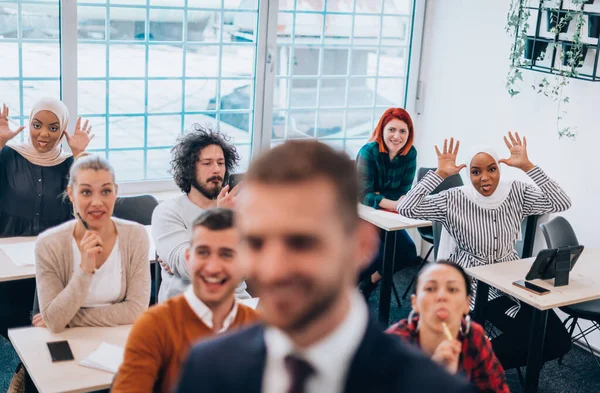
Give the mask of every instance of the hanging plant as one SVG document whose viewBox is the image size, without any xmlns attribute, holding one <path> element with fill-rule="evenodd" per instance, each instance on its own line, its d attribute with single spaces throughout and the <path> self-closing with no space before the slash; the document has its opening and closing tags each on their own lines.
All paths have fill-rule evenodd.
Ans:
<svg viewBox="0 0 600 393">
<path fill-rule="evenodd" d="M 519 85 L 523 80 L 521 68 L 530 66 L 533 62 L 543 61 L 547 53 L 556 51 L 559 44 L 558 35 L 565 32 L 570 22 L 575 20 L 575 31 L 571 41 L 561 46 L 560 62 L 551 65 L 554 77 L 546 77 L 532 85 L 533 90 L 557 102 L 557 131 L 560 138 L 564 137 L 575 138 L 575 127 L 569 126 L 564 126 L 562 121 L 566 112 L 563 105 L 570 103 L 570 98 L 564 95 L 564 88 L 569 84 L 569 79 L 578 75 L 577 68 L 582 65 L 587 51 L 581 38 L 582 28 L 585 21 L 583 13 L 583 7 L 589 0 L 571 0 L 576 10 L 547 10 L 549 32 L 555 35 L 555 40 L 549 44 L 545 41 L 541 41 L 526 35 L 530 27 L 529 20 L 532 13 L 528 7 L 530 0 L 511 0 L 507 19 L 506 32 L 515 38 L 509 57 L 510 66 L 505 87 L 512 98 L 521 92 Z M 551 0 L 540 0 L 540 13 Z"/>
</svg>

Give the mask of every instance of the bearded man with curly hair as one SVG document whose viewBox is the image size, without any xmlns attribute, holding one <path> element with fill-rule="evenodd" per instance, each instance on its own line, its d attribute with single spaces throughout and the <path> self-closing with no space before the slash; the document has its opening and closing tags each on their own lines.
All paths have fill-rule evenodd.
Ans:
<svg viewBox="0 0 600 393">
<path fill-rule="evenodd" d="M 237 186 L 230 190 L 227 184 L 230 175 L 239 162 L 240 157 L 234 145 L 230 144 L 227 136 L 219 132 L 195 123 L 191 130 L 180 137 L 172 150 L 171 171 L 175 182 L 183 194 L 163 202 L 154 211 L 152 219 L 152 234 L 161 266 L 162 283 L 157 301 L 162 302 L 185 291 L 190 284 L 190 276 L 185 259 L 185 252 L 189 245 L 194 220 L 205 210 L 216 207 L 234 208 L 237 192 Z M 243 281 L 236 289 L 236 297 L 247 298 L 246 285 Z"/>
</svg>

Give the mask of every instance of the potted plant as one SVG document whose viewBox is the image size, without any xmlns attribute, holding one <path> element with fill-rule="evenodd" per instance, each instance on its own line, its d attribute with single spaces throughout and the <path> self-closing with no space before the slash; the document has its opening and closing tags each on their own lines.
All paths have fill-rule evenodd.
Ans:
<svg viewBox="0 0 600 393">
<path fill-rule="evenodd" d="M 547 31 L 554 33 L 560 32 L 561 33 L 566 33 L 569 27 L 571 16 L 565 11 L 552 10 L 546 12 L 547 18 Z"/>
<path fill-rule="evenodd" d="M 578 49 L 574 43 L 568 42 L 562 42 L 562 66 L 569 66 L 582 67 L 588 50 L 587 46 L 582 46 Z"/>
<path fill-rule="evenodd" d="M 533 61 L 540 59 L 545 52 L 548 46 L 548 42 L 538 40 L 534 37 L 528 36 L 526 40 L 524 54 L 524 58 L 528 60 Z"/>
<path fill-rule="evenodd" d="M 600 38 L 600 14 L 595 14 L 597 15 L 588 15 L 588 36 L 591 38 Z"/>
</svg>

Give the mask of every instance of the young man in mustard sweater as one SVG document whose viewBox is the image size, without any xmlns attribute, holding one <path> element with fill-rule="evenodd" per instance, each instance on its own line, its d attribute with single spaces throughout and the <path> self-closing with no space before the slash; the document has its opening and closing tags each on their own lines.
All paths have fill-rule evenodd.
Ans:
<svg viewBox="0 0 600 393">
<path fill-rule="evenodd" d="M 234 226 L 234 212 L 228 209 L 217 208 L 204 211 L 194 222 L 191 242 L 185 256 L 193 283 L 184 293 L 148 309 L 135 323 L 129 336 L 125 350 L 124 361 L 117 374 L 111 391 L 116 393 L 149 392 L 170 392 L 178 381 L 180 368 L 193 344 L 199 340 L 209 338 L 217 334 L 251 324 L 259 319 L 257 313 L 252 309 L 238 303 L 234 295 L 235 289 L 246 274 L 244 263 L 238 255 L 240 236 Z"/>
</svg>

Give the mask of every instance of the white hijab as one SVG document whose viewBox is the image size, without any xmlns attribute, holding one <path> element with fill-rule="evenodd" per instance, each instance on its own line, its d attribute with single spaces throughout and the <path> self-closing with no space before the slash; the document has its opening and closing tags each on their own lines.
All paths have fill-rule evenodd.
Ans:
<svg viewBox="0 0 600 393">
<path fill-rule="evenodd" d="M 61 145 L 60 139 L 50 151 L 43 153 L 39 152 L 34 146 L 31 139 L 31 124 L 36 114 L 42 111 L 49 111 L 56 115 L 59 121 L 60 126 L 61 138 L 68 125 L 69 119 L 69 113 L 65 104 L 60 100 L 50 97 L 46 97 L 37 101 L 31 111 L 29 121 L 30 133 L 27 141 L 23 143 L 12 143 L 6 144 L 21 155 L 27 160 L 33 164 L 45 167 L 49 167 L 59 165 L 72 155 L 63 151 Z"/>
<path fill-rule="evenodd" d="M 514 180 L 503 179 L 501 174 L 499 183 L 493 194 L 489 196 L 485 196 L 475 189 L 471 181 L 470 174 L 470 168 L 473 158 L 480 153 L 484 153 L 490 155 L 495 161 L 500 172 L 499 156 L 493 148 L 478 146 L 474 148 L 469 156 L 470 159 L 467 164 L 467 168 L 468 172 L 466 178 L 468 179 L 467 184 L 458 188 L 474 203 L 485 209 L 496 209 L 506 200 L 511 190 Z M 447 259 L 455 250 L 457 246 L 455 239 L 449 234 L 445 227 L 443 227 L 438 248 L 437 259 Z"/>
</svg>

